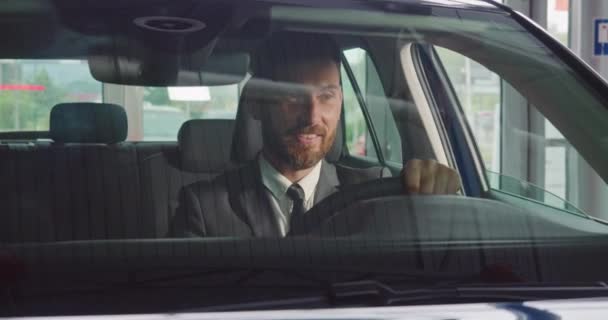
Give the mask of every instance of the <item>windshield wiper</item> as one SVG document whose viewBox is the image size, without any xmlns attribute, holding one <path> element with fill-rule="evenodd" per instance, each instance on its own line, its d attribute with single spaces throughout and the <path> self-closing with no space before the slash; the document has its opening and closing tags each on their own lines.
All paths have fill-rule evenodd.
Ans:
<svg viewBox="0 0 608 320">
<path fill-rule="evenodd" d="M 386 284 L 376 281 L 359 281 L 355 282 L 338 283 L 332 284 L 332 305 L 350 305 L 354 304 L 379 305 L 383 306 L 430 302 L 434 303 L 451 302 L 500 301 L 504 302 L 538 300 L 574 298 L 585 298 L 603 296 L 608 296 L 608 286 L 602 282 L 583 285 L 531 285 L 521 284 L 489 285 L 485 284 L 473 285 L 443 285 L 411 289 L 397 290 Z"/>
<path fill-rule="evenodd" d="M 421 304 L 433 304 L 495 302 L 507 303 L 540 300 L 604 297 L 608 296 L 608 286 L 602 282 L 583 285 L 514 285 L 453 285 L 445 284 L 434 286 L 403 290 L 396 290 L 388 285 L 377 281 L 364 280 L 360 281 L 331 284 L 324 295 L 312 295 L 293 298 L 275 299 L 191 309 L 188 312 L 227 311 L 273 309 L 343 307 L 366 306 L 387 306 Z"/>
<path fill-rule="evenodd" d="M 414 296 L 427 290 L 432 293 L 432 289 L 439 288 L 445 290 L 445 295 L 455 296 L 448 290 L 458 285 L 467 285 L 473 283 L 493 283 L 509 281 L 522 281 L 501 269 L 470 274 L 442 272 L 433 272 L 422 270 L 411 270 L 399 272 L 377 272 L 346 270 L 313 270 L 303 271 L 267 269 L 246 273 L 237 283 L 232 283 L 233 289 L 256 289 L 267 287 L 267 285 L 260 286 L 260 280 L 280 274 L 292 280 L 299 280 L 300 284 L 289 287 L 291 294 L 285 294 L 279 299 L 258 299 L 184 310 L 178 312 L 228 311 L 291 308 L 307 308 L 332 307 L 352 305 L 390 305 L 396 302 L 396 298 L 403 298 L 406 293 Z M 313 276 L 309 272 L 352 273 L 347 277 L 341 277 L 346 281 L 330 280 L 331 277 Z M 386 283 L 393 285 L 406 286 L 409 290 L 401 292 L 394 289 Z"/>
<path fill-rule="evenodd" d="M 80 280 L 68 286 L 62 281 L 59 291 L 65 297 L 73 295 L 113 293 L 119 290 L 123 292 L 152 292 L 156 290 L 168 290 L 172 292 L 183 289 L 187 292 L 187 302 L 180 298 L 178 309 L 168 303 L 165 312 L 189 312 L 291 308 L 314 308 L 356 305 L 382 305 L 436 303 L 440 301 L 458 301 L 475 302 L 492 300 L 499 301 L 515 301 L 575 296 L 608 296 L 608 286 L 591 286 L 556 288 L 551 286 L 543 287 L 529 287 L 507 269 L 496 268 L 476 273 L 454 273 L 412 269 L 396 271 L 376 270 L 360 270 L 355 267 L 317 266 L 308 268 L 301 266 L 297 269 L 279 266 L 272 268 L 258 266 L 250 268 L 207 268 L 200 270 L 127 270 L 128 277 L 115 277 L 113 282 L 95 280 L 97 277 L 89 277 L 90 281 Z M 518 283 L 518 285 L 492 286 L 497 283 Z M 50 294 L 57 294 L 51 287 L 44 291 Z M 227 294 L 232 297 L 228 302 L 224 298 Z"/>
</svg>

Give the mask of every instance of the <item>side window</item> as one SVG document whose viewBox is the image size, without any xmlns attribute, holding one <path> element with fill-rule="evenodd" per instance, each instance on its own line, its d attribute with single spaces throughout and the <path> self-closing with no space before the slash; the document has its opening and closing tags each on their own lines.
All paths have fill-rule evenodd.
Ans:
<svg viewBox="0 0 608 320">
<path fill-rule="evenodd" d="M 583 204 L 582 197 L 578 193 L 579 185 L 585 182 L 586 177 L 579 176 L 579 166 L 586 165 L 585 161 L 557 129 L 523 96 L 496 74 L 485 67 L 458 53 L 439 47 L 435 47 L 461 106 L 487 171 L 487 178 L 492 188 L 536 200 L 555 207 L 575 211 Z"/>
<path fill-rule="evenodd" d="M 402 163 L 401 139 L 379 76 L 371 58 L 366 51 L 360 48 L 354 48 L 344 51 L 346 62 L 352 73 L 374 128 L 376 136 L 380 145 L 380 149 L 385 160 L 399 167 Z M 363 156 L 377 158 L 376 150 L 367 127 L 361 105 L 348 75 L 343 66 L 342 77 L 344 92 L 345 115 L 347 134 L 347 145 L 351 155 Z"/>
</svg>

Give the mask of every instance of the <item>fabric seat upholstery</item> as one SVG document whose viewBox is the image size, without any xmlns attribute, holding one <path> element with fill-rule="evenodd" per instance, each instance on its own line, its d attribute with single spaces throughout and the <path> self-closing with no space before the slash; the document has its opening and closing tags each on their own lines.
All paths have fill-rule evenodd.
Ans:
<svg viewBox="0 0 608 320">
<path fill-rule="evenodd" d="M 137 149 L 139 153 L 143 211 L 147 218 L 142 220 L 142 237 L 163 237 L 167 235 L 169 226 L 179 204 L 179 192 L 183 187 L 198 181 L 209 180 L 233 167 L 230 160 L 230 145 L 234 129 L 234 120 L 222 119 L 197 119 L 184 122 L 178 134 L 178 145 L 172 145 L 140 144 Z"/>
<path fill-rule="evenodd" d="M 56 105 L 51 112 L 50 136 L 57 140 L 50 142 L 30 142 L 0 145 L 0 174 L 3 178 L 0 188 L 6 210 L 2 212 L 4 224 L 0 224 L 0 241 L 5 242 L 31 242 L 94 239 L 124 238 L 136 232 L 137 224 L 133 219 L 133 213 L 140 210 L 139 181 L 136 152 L 133 145 L 122 142 L 126 136 L 126 115 L 121 107 L 105 104 L 74 103 Z"/>
</svg>

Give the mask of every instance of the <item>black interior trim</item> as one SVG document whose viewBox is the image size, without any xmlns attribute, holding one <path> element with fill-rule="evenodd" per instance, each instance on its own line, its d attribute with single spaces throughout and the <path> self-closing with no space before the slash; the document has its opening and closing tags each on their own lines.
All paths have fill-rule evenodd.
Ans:
<svg viewBox="0 0 608 320">
<path fill-rule="evenodd" d="M 50 139 L 50 135 L 49 131 L 11 131 L 7 132 L 0 132 L 0 140 L 29 140 L 46 139 Z"/>
</svg>

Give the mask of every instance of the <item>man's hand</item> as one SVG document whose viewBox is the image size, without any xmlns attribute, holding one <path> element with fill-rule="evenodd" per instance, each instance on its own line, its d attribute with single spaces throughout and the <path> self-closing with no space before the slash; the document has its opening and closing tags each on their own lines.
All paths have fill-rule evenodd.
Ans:
<svg viewBox="0 0 608 320">
<path fill-rule="evenodd" d="M 401 175 L 405 190 L 409 194 L 454 194 L 459 191 L 461 187 L 459 175 L 456 170 L 452 169 L 433 160 L 425 160 L 413 159 L 408 161 Z"/>
</svg>

